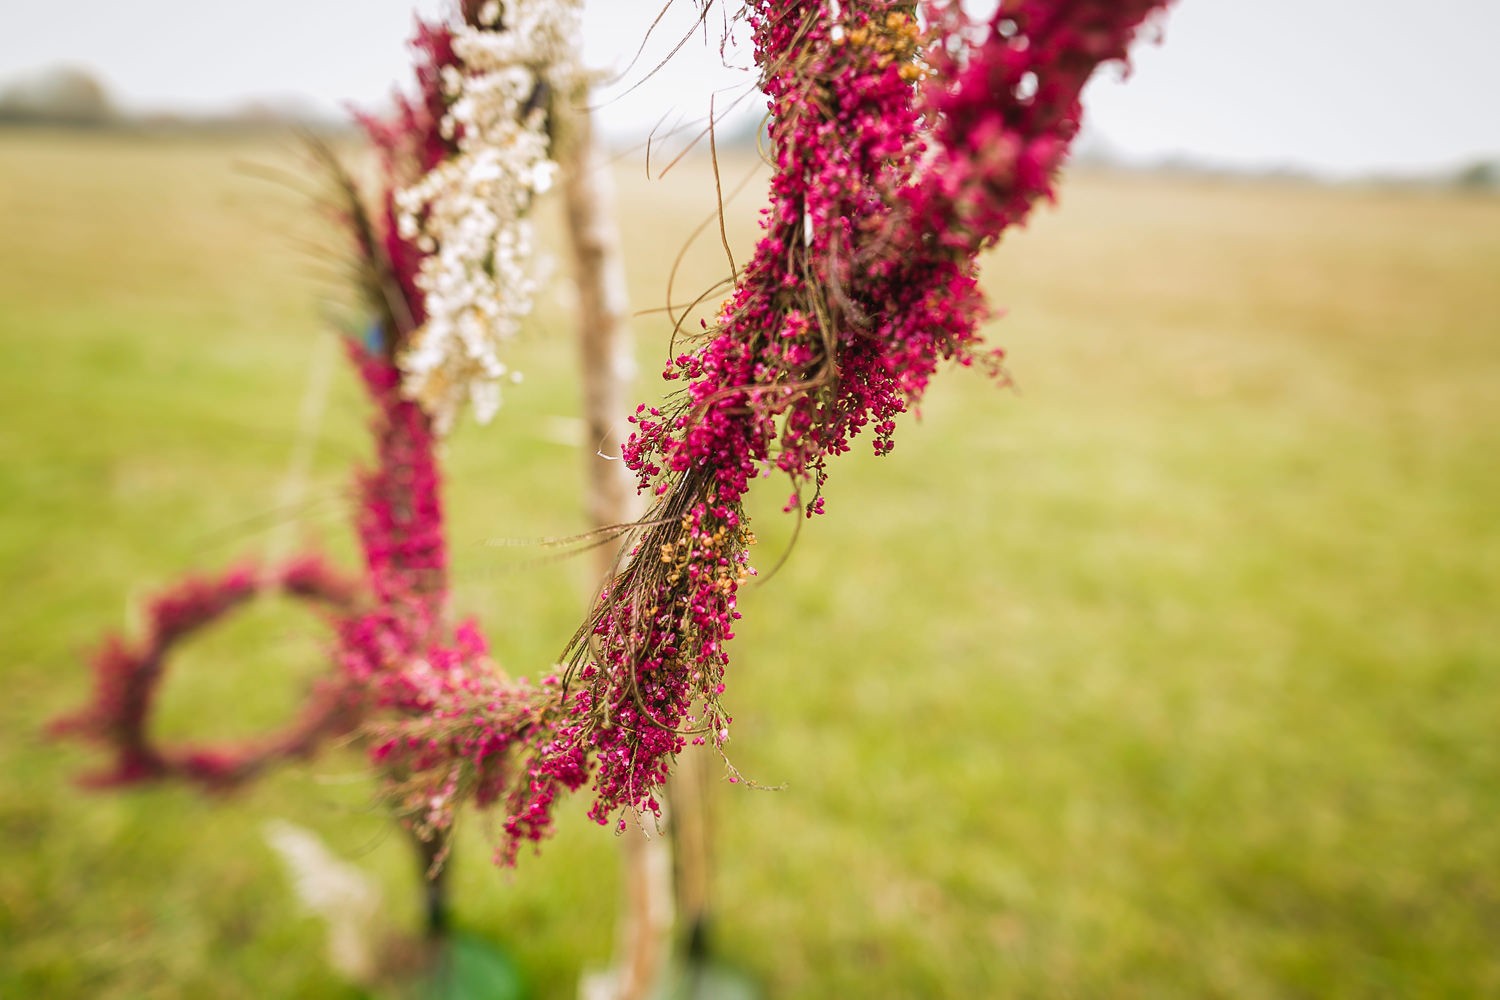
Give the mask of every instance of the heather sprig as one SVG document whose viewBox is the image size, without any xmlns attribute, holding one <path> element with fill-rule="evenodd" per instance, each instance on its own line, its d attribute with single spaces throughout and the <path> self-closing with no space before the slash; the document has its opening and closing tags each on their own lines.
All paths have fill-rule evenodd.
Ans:
<svg viewBox="0 0 1500 1000">
<path fill-rule="evenodd" d="M 482 806 L 507 801 L 506 835 L 497 850 L 497 861 L 513 863 L 521 840 L 540 840 L 551 828 L 550 808 L 537 814 L 533 802 L 540 790 L 521 762 L 553 737 L 543 723 L 556 700 L 554 678 L 535 685 L 508 678 L 488 656 L 488 643 L 474 621 L 449 624 L 446 550 L 434 436 L 429 419 L 417 404 L 401 395 L 399 371 L 386 359 L 351 341 L 348 349 L 377 408 L 372 430 L 378 444 L 377 465 L 359 477 L 360 496 L 358 524 L 369 585 L 377 598 L 369 609 L 338 621 L 333 655 L 340 675 L 369 693 L 371 714 L 364 731 L 394 810 L 424 836 L 435 837 L 450 827 L 457 807 L 467 800 Z M 551 780 L 549 803 L 562 788 L 577 788 L 584 772 L 559 776 Z"/>
<path fill-rule="evenodd" d="M 743 500 L 752 479 L 774 468 L 790 476 L 797 490 L 812 486 L 808 510 L 818 510 L 826 456 L 843 451 L 874 411 L 881 440 L 889 440 L 890 417 L 906 405 L 890 376 L 880 371 L 871 339 L 851 336 L 844 362 L 848 372 L 857 364 L 866 378 L 841 378 L 838 335 L 854 273 L 849 252 L 858 239 L 850 220 L 881 217 L 886 192 L 904 183 L 919 149 L 912 89 L 919 29 L 909 15 L 883 5 L 850 5 L 836 22 L 822 5 L 752 4 L 751 20 L 772 114 L 770 133 L 778 161 L 763 238 L 710 336 L 698 350 L 676 357 L 663 377 L 688 383 L 666 408 L 638 406 L 623 458 L 655 500 L 641 527 L 632 560 L 607 586 L 571 648 L 574 723 L 567 734 L 584 740 L 598 760 L 592 815 L 601 822 L 621 807 L 658 809 L 653 792 L 688 739 L 723 747 L 731 720 L 720 704 L 740 585 L 751 572 Z"/>
<path fill-rule="evenodd" d="M 919 234 L 930 234 L 944 247 L 967 255 L 994 243 L 1008 227 L 1022 224 L 1037 200 L 1054 197 L 1053 182 L 1081 125 L 1081 91 L 1101 63 L 1127 60 L 1129 46 L 1146 20 L 1167 7 L 1172 0 L 1020 0 L 1002 4 L 984 27 L 978 44 L 958 51 L 936 45 L 929 56 L 935 70 L 923 89 L 921 103 L 926 120 L 934 122 L 931 160 L 925 164 L 918 183 L 903 193 L 894 231 L 904 252 L 913 249 Z M 932 4 L 932 19 L 944 33 L 968 29 L 967 20 L 955 1 Z"/>
<path fill-rule="evenodd" d="M 665 406 L 638 406 L 623 457 L 654 502 L 637 528 L 631 559 L 606 586 L 569 649 L 569 722 L 559 725 L 558 753 L 585 749 L 597 758 L 592 815 L 601 822 L 619 809 L 658 809 L 654 793 L 687 739 L 724 744 L 730 719 L 720 704 L 741 583 L 750 573 L 744 498 L 753 479 L 775 472 L 787 476 L 793 488 L 787 508 L 821 514 L 828 463 L 867 431 L 877 455 L 892 450 L 897 417 L 920 399 L 939 363 L 980 364 L 1001 375 L 1001 353 L 983 350 L 976 329 L 986 310 L 975 281 L 975 255 L 1044 195 L 1077 127 L 1077 92 L 1099 62 L 1120 57 L 1142 18 L 1164 2 L 1029 2 L 1006 4 L 977 35 L 955 5 L 932 4 L 925 36 L 909 4 L 871 0 L 807 4 L 788 0 L 754 0 L 748 13 L 768 102 L 775 167 L 762 239 L 714 325 L 696 348 L 673 359 L 663 378 L 686 383 Z"/>
</svg>

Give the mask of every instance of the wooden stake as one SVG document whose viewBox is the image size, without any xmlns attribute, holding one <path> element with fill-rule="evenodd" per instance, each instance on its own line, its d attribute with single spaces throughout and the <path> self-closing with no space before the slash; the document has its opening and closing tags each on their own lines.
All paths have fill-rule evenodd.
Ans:
<svg viewBox="0 0 1500 1000">
<path fill-rule="evenodd" d="M 564 144 L 566 212 L 578 295 L 578 316 L 585 428 L 586 496 L 591 527 L 604 528 L 633 522 L 643 513 L 632 475 L 619 457 L 620 438 L 615 426 L 627 409 L 625 394 L 635 368 L 627 317 L 627 292 L 619 238 L 613 212 L 613 190 L 608 166 L 595 144 L 590 117 L 586 109 L 569 118 Z M 674 913 L 668 838 L 631 823 L 620 838 L 624 897 L 617 930 L 617 951 L 611 973 L 584 987 L 583 995 L 617 1000 L 645 1000 L 653 994 L 668 969 Z M 597 578 L 603 582 L 617 567 L 614 546 L 597 547 Z"/>
</svg>

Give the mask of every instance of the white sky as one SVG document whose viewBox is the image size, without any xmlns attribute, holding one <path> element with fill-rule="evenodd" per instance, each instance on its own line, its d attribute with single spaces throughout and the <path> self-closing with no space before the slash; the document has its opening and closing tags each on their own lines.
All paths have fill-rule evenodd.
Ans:
<svg viewBox="0 0 1500 1000">
<path fill-rule="evenodd" d="M 1181 154 L 1224 164 L 1299 167 L 1332 173 L 1445 169 L 1474 158 L 1500 155 L 1500 0 L 1179 0 L 1166 21 L 1165 45 L 1140 47 L 1135 76 L 1126 84 L 1102 79 L 1087 95 L 1091 127 L 1118 152 L 1139 159 Z M 442 0 L 0 0 L 0 81 L 63 62 L 93 70 L 131 108 L 223 109 L 256 97 L 297 98 L 329 111 L 348 100 L 372 106 L 407 72 L 404 45 L 414 9 L 431 16 L 446 9 Z M 606 128 L 618 137 L 647 130 L 669 109 L 700 117 L 714 88 L 744 88 L 751 76 L 723 69 L 714 30 L 706 45 L 700 34 L 661 72 L 603 109 Z M 665 0 L 588 0 L 586 55 L 594 65 L 623 68 Z M 662 30 L 626 83 L 640 81 L 696 16 L 693 0 L 674 0 Z"/>
</svg>

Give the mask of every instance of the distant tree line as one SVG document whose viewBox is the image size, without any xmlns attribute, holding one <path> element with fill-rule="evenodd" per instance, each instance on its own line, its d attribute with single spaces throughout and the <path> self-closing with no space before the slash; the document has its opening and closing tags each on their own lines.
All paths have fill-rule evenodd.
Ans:
<svg viewBox="0 0 1500 1000">
<path fill-rule="evenodd" d="M 141 114 L 121 109 L 105 84 L 91 72 L 73 67 L 54 67 L 11 82 L 0 81 L 0 128 L 38 126 L 78 129 L 122 129 L 152 132 L 280 132 L 292 126 L 325 134 L 343 132 L 350 127 L 343 119 L 331 120 L 321 115 L 316 108 L 289 100 L 259 100 L 224 112 L 207 114 L 166 111 Z"/>
<path fill-rule="evenodd" d="M 322 130 L 340 130 L 345 123 L 325 121 L 300 109 L 253 103 L 228 116 L 189 120 L 172 115 L 157 115 L 141 121 L 122 112 L 103 82 L 86 70 L 64 66 L 52 68 L 0 87 L 0 125 L 46 125 L 79 128 L 134 126 L 198 129 L 209 128 L 237 130 L 271 128 L 293 123 Z M 1439 175 L 1420 183 L 1446 183 L 1458 189 L 1473 191 L 1500 191 L 1500 158 L 1475 160 L 1446 176 Z M 1108 169 L 1122 166 L 1113 146 L 1101 135 L 1089 131 L 1079 140 L 1073 161 L 1076 165 Z M 764 121 L 747 118 L 725 129 L 717 138 L 721 149 L 751 149 L 768 144 Z M 1155 169 L 1178 173 L 1222 173 L 1191 160 L 1175 159 L 1156 164 Z"/>
<path fill-rule="evenodd" d="M 1461 188 L 1472 190 L 1493 190 L 1500 189 L 1500 160 L 1482 160 L 1471 164 L 1458 171 L 1454 178 L 1454 184 Z"/>
<path fill-rule="evenodd" d="M 99 127 L 117 122 L 120 117 L 118 109 L 104 84 L 89 72 L 69 67 L 50 69 L 0 89 L 0 123 L 16 124 L 25 123 L 64 125 L 74 127 Z"/>
</svg>

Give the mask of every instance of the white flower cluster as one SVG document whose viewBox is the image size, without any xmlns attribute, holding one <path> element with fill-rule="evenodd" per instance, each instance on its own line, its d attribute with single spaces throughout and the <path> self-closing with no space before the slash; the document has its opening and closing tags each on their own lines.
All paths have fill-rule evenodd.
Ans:
<svg viewBox="0 0 1500 1000">
<path fill-rule="evenodd" d="M 500 358 L 501 345 L 514 337 L 531 306 L 537 282 L 531 270 L 534 237 L 527 215 L 536 196 L 549 189 L 559 169 L 550 157 L 545 108 L 534 106 L 542 88 L 566 96 L 580 76 L 576 53 L 582 0 L 491 0 L 480 10 L 479 25 L 454 28 L 454 50 L 460 66 L 445 70 L 443 83 L 450 105 L 441 126 L 448 137 L 457 137 L 457 153 L 395 196 L 401 236 L 415 240 L 424 254 L 417 280 L 425 297 L 426 319 L 401 361 L 407 393 L 425 407 L 439 433 L 446 433 L 467 397 L 479 422 L 488 422 L 500 405 L 500 380 L 516 376 Z"/>
</svg>

